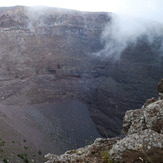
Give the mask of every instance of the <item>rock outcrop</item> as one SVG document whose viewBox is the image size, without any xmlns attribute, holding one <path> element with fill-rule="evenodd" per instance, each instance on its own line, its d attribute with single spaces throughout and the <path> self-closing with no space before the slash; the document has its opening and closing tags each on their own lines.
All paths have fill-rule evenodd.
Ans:
<svg viewBox="0 0 163 163">
<path fill-rule="evenodd" d="M 67 162 L 76 163 L 78 162 L 83 163 L 102 163 L 107 162 L 109 151 L 112 147 L 112 145 L 116 143 L 119 139 L 120 138 L 105 139 L 100 138 L 96 139 L 94 143 L 85 147 L 74 150 L 68 151 L 62 155 L 58 156 L 53 154 L 48 154 L 44 157 L 48 160 L 46 163 L 57 163 L 55 162 L 62 163 L 69 163 Z"/>
<path fill-rule="evenodd" d="M 159 99 L 163 99 L 163 80 L 162 78 L 158 85 L 159 98 Z"/>
<path fill-rule="evenodd" d="M 132 163 L 139 162 L 137 163 L 144 162 L 151 163 L 155 162 L 160 163 L 163 161 L 163 135 L 156 132 L 150 129 L 146 129 L 146 130 L 141 131 L 134 134 L 129 135 L 122 140 L 118 141 L 113 147 L 110 151 L 110 157 L 112 158 L 113 162 L 124 163 Z"/>
<path fill-rule="evenodd" d="M 64 154 L 59 156 L 55 155 L 49 154 L 44 157 L 49 160 L 45 163 L 66 162 L 74 162 L 102 163 L 106 162 L 125 163 L 135 163 L 135 162 L 139 163 L 143 162 L 144 163 L 163 163 L 163 100 L 157 100 L 153 98 L 148 100 L 147 100 L 141 109 L 127 111 L 124 117 L 123 124 L 123 128 L 122 132 L 126 135 L 123 139 L 114 138 L 116 139 L 98 139 L 91 145 L 75 150 L 69 151 Z M 102 157 L 102 153 L 105 153 L 105 157 Z"/>
<path fill-rule="evenodd" d="M 163 162 L 163 101 L 162 99 L 161 101 L 159 96 L 159 100 L 155 100 L 154 98 L 147 100 L 145 104 L 143 105 L 141 109 L 131 110 L 126 112 L 123 122 L 123 128 L 122 132 L 127 136 L 124 139 L 117 142 L 110 151 L 110 157 L 111 157 L 113 161 L 122 163 L 123 162 L 127 163 L 134 162 L 155 162 L 159 163 Z M 163 80 L 161 80 L 158 86 L 158 90 L 160 94 L 161 91 L 161 84 Z"/>
<path fill-rule="evenodd" d="M 123 131 L 122 131 L 125 135 L 129 135 L 137 132 L 140 131 L 147 129 L 151 129 L 159 133 L 163 133 L 163 100 L 159 100 L 150 104 L 145 107 L 146 103 L 145 104 L 141 109 L 127 111 L 124 118 L 123 123 Z M 154 101 L 153 99 L 152 101 Z"/>
<path fill-rule="evenodd" d="M 0 104 L 1 120 L 6 124 L 3 131 L 8 131 L 12 125 L 13 132 L 18 134 L 17 141 L 23 135 L 28 142 L 42 148 L 42 153 L 49 152 L 62 153 L 69 149 L 76 148 L 86 145 L 86 140 L 93 141 L 99 136 L 110 137 L 119 135 L 122 127 L 122 120 L 125 113 L 128 109 L 132 109 L 139 108 L 145 100 L 152 96 L 156 97 L 157 93 L 154 88 L 163 73 L 163 58 L 159 49 L 162 48 L 163 37 L 157 35 L 152 43 L 143 35 L 138 41 L 124 49 L 118 61 L 116 61 L 109 57 L 104 58 L 97 53 L 103 49 L 111 42 L 106 42 L 100 38 L 105 26 L 111 24 L 112 13 L 97 12 L 82 12 L 63 9 L 51 8 L 36 8 L 17 6 L 16 7 L 0 8 Z M 34 135 L 46 135 L 49 142 L 47 146 L 45 139 L 37 139 Z M 110 52 L 106 50 L 104 56 L 108 56 Z M 9 134 L 6 141 L 12 139 Z M 41 157 L 39 157 L 41 160 L 37 162 L 43 162 Z M 6 138 L 6 134 L 2 137 Z M 44 142 L 43 146 L 40 142 Z"/>
</svg>

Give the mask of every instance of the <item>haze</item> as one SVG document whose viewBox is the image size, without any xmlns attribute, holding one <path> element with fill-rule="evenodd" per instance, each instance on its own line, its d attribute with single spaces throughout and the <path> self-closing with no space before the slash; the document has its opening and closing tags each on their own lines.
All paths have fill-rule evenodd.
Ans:
<svg viewBox="0 0 163 163">
<path fill-rule="evenodd" d="M 135 42 L 139 36 L 143 34 L 147 34 L 150 42 L 154 41 L 153 40 L 153 35 L 162 35 L 163 12 L 162 8 L 163 4 L 163 1 L 159 0 L 95 0 L 69 0 L 65 1 L 61 0 L 44 0 L 34 1 L 30 0 L 26 1 L 16 0 L 7 0 L 0 3 L 1 6 L 13 6 L 17 5 L 30 6 L 47 6 L 65 8 L 78 10 L 83 11 L 102 11 L 109 12 L 118 13 L 113 19 L 112 24 L 108 24 L 105 28 L 102 35 L 102 39 L 105 40 L 106 44 L 105 50 L 110 51 L 109 55 L 110 54 L 116 54 L 120 55 L 121 51 L 125 48 L 128 42 Z M 114 46 L 108 40 L 112 40 Z"/>
<path fill-rule="evenodd" d="M 65 8 L 78 10 L 85 11 L 101 11 L 112 12 L 130 15 L 130 16 L 141 17 L 151 19 L 153 19 L 157 21 L 160 21 L 162 17 L 163 13 L 162 7 L 163 5 L 163 1 L 159 0 L 95 0 L 69 0 L 65 1 L 61 0 L 42 0 L 36 1 L 30 0 L 26 1 L 20 0 L 5 0 L 0 3 L 0 6 L 13 6 L 17 5 L 32 6 L 47 6 Z"/>
</svg>

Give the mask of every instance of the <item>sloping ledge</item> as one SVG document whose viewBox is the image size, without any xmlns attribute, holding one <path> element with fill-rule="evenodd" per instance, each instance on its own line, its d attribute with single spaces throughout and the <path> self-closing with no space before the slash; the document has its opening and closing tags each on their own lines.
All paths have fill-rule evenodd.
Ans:
<svg viewBox="0 0 163 163">
<path fill-rule="evenodd" d="M 48 161 L 45 163 L 53 163 L 60 162 L 64 163 L 71 162 L 71 163 L 82 162 L 100 163 L 108 157 L 109 152 L 112 147 L 112 145 L 116 143 L 119 139 L 120 138 L 105 139 L 100 138 L 96 139 L 94 143 L 85 147 L 77 149 L 78 150 L 73 150 L 65 152 L 63 155 L 59 155 L 49 154 L 45 155 L 45 157 Z"/>
</svg>

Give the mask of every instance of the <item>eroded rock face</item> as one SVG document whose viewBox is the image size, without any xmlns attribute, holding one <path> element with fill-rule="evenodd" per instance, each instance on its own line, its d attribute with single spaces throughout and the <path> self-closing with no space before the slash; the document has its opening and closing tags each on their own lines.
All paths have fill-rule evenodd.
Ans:
<svg viewBox="0 0 163 163">
<path fill-rule="evenodd" d="M 162 78 L 157 87 L 157 89 L 159 93 L 159 99 L 163 99 L 163 80 Z"/>
<path fill-rule="evenodd" d="M 125 135 L 129 135 L 145 129 L 151 129 L 159 133 L 163 133 L 163 100 L 158 100 L 158 101 L 151 103 L 146 106 L 146 102 L 145 105 L 140 109 L 127 111 L 124 118 L 123 123 L 123 131 L 122 131 Z M 153 101 L 155 100 L 150 100 Z"/>
<path fill-rule="evenodd" d="M 25 109 L 30 118 L 30 121 L 35 123 L 37 127 L 41 130 L 40 133 L 47 136 L 49 141 L 58 143 L 62 152 L 69 149 L 80 147 L 86 143 L 86 140 L 92 141 L 101 136 L 100 135 L 95 125 L 90 116 L 88 104 L 90 104 L 94 95 L 91 92 L 97 87 L 98 79 L 94 84 L 93 80 L 105 73 L 93 71 L 96 64 L 89 64 L 95 62 L 90 53 L 94 52 L 103 47 L 103 45 L 100 41 L 101 32 L 105 25 L 110 19 L 108 13 L 91 13 L 52 8 L 35 8 L 16 6 L 18 7 L 0 8 L 0 94 L 0 102 L 5 108 L 14 107 L 7 113 L 3 113 L 6 115 L 9 125 L 16 125 L 17 131 L 25 136 L 31 138 L 30 133 L 23 133 L 23 123 L 16 122 L 22 126 L 20 127 L 13 122 L 8 120 L 13 110 L 15 109 L 19 112 L 17 108 L 21 110 Z M 8 109 L 0 109 L 5 112 Z"/>
<path fill-rule="evenodd" d="M 114 62 L 108 57 L 103 58 L 95 54 L 105 47 L 105 43 L 101 39 L 101 35 L 106 24 L 110 22 L 112 13 L 98 13 L 82 12 L 50 8 L 35 9 L 26 7 L 20 7 L 2 8 L 0 10 L 0 72 L 0 101 L 7 105 L 30 105 L 50 103 L 51 104 L 57 103 L 58 99 L 63 100 L 67 99 L 79 101 L 87 105 L 91 117 L 101 135 L 107 137 L 111 137 L 119 135 L 122 127 L 122 120 L 126 110 L 140 107 L 144 100 L 154 95 L 157 98 L 157 94 L 154 88 L 163 73 L 163 59 L 158 50 L 161 45 L 161 38 L 156 40 L 152 45 L 147 40 L 141 39 L 133 46 L 127 48 L 123 53 L 118 61 Z"/>
<path fill-rule="evenodd" d="M 159 93 L 163 93 L 163 80 L 162 78 L 158 84 L 158 91 Z"/>
<path fill-rule="evenodd" d="M 161 162 L 159 161 L 163 160 L 163 135 L 156 132 L 150 129 L 146 129 L 146 130 L 141 131 L 134 134 L 129 135 L 122 140 L 118 141 L 113 147 L 110 151 L 110 155 L 113 160 L 113 161 L 121 163 L 123 162 L 127 163 L 138 162 Z"/>
<path fill-rule="evenodd" d="M 71 163 L 82 162 L 87 163 L 85 162 L 96 163 L 102 163 L 106 161 L 107 160 L 105 160 L 113 144 L 114 144 L 120 139 L 118 138 L 107 139 L 97 138 L 94 143 L 85 147 L 74 150 L 68 151 L 62 155 L 47 154 L 45 157 L 48 161 L 45 163 L 53 163 L 60 162 L 64 163 L 71 162 Z"/>
<path fill-rule="evenodd" d="M 148 100 L 147 100 L 141 109 L 127 111 L 124 118 L 123 123 L 123 128 L 122 132 L 127 136 L 124 139 L 117 142 L 110 151 L 110 157 L 111 157 L 113 161 L 121 163 L 124 162 L 128 163 L 133 162 L 162 162 L 163 158 L 163 100 L 157 100 L 153 98 Z M 158 89 L 160 92 L 161 87 L 160 83 L 159 85 L 159 89 Z"/>
<path fill-rule="evenodd" d="M 163 100 L 157 100 L 153 98 L 147 100 L 141 109 L 127 111 L 124 118 L 123 127 L 123 133 L 127 136 L 120 140 L 119 138 L 111 139 L 97 139 L 92 145 L 81 148 L 76 150 L 68 151 L 64 154 L 59 156 L 50 154 L 44 156 L 48 159 L 47 163 L 62 162 L 95 162 L 93 163 L 101 162 L 105 162 L 126 163 L 132 163 L 139 162 L 137 163 L 145 162 L 149 163 L 156 162 L 160 163 L 163 159 Z M 106 160 L 100 155 L 104 152 L 106 151 L 109 153 L 105 156 L 108 156 Z"/>
</svg>

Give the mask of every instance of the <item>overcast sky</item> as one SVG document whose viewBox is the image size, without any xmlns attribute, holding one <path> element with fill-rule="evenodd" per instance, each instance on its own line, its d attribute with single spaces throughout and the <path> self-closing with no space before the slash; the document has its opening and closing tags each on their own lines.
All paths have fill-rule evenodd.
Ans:
<svg viewBox="0 0 163 163">
<path fill-rule="evenodd" d="M 103 11 L 112 12 L 130 15 L 131 16 L 153 19 L 157 20 L 162 19 L 163 15 L 163 0 L 5 0 L 0 2 L 0 6 L 13 6 L 17 5 L 34 6 L 41 5 L 65 8 L 74 9 L 84 11 Z"/>
<path fill-rule="evenodd" d="M 19 5 L 32 6 L 41 5 L 57 7 L 66 8 L 74 9 L 78 10 L 93 11 L 105 11 L 112 10 L 113 4 L 115 0 L 3 0 L 5 1 L 1 1 L 0 4 L 2 6 L 8 6 Z M 106 5 L 107 3 L 107 7 Z"/>
<path fill-rule="evenodd" d="M 130 10 L 136 10 L 139 8 L 146 7 L 143 9 L 147 10 L 145 9 L 157 10 L 158 7 L 162 8 L 161 4 L 163 4 L 162 0 L 5 0 L 0 2 L 0 5 L 3 6 L 23 5 L 31 5 L 29 6 L 38 5 L 42 5 L 58 7 L 69 8 L 80 10 L 99 11 L 111 11 L 126 12 Z"/>
</svg>

